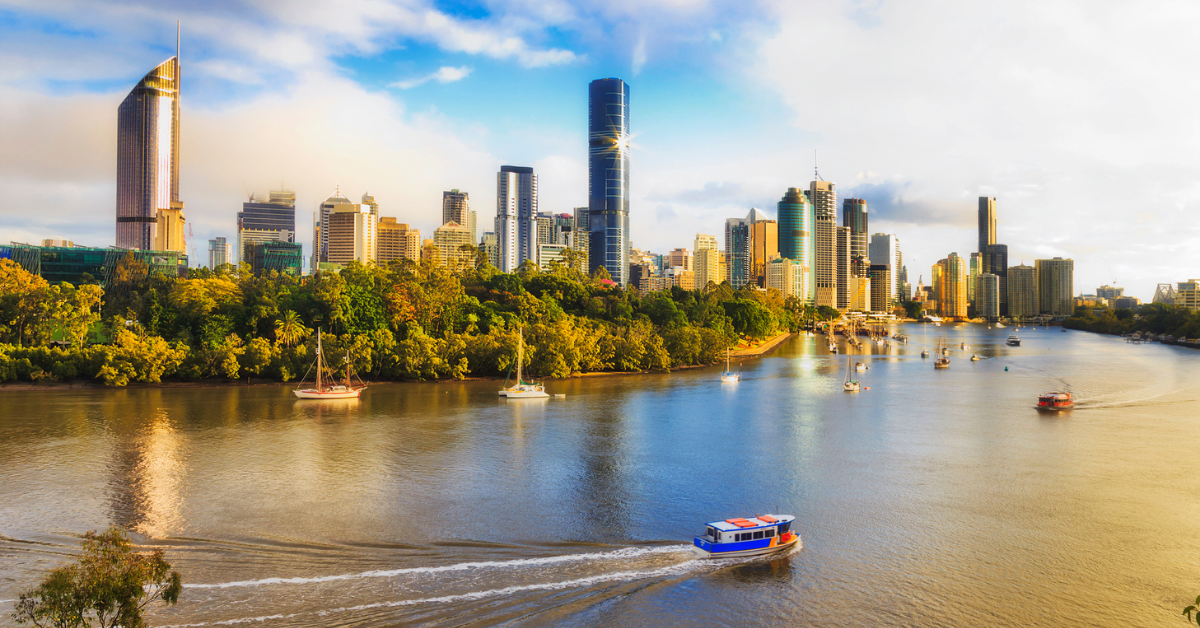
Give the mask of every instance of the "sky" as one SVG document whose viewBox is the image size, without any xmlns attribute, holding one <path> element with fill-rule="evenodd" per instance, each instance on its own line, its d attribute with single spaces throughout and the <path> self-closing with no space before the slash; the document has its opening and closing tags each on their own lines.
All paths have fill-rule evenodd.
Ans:
<svg viewBox="0 0 1200 628">
<path fill-rule="evenodd" d="M 977 2 L 856 0 L 796 1 L 654 0 L 469 2 L 416 0 L 130 1 L 0 0 L 0 242 L 65 238 L 90 247 L 115 243 L 116 107 L 145 73 L 174 54 L 176 21 L 181 22 L 182 107 L 181 198 L 185 203 L 194 263 L 205 263 L 208 238 L 236 238 L 236 213 L 249 195 L 285 187 L 297 193 L 298 238 L 310 253 L 312 210 L 337 189 L 352 199 L 371 193 L 385 214 L 418 227 L 429 238 L 439 222 L 442 190 L 467 190 L 482 232 L 493 223 L 499 165 L 533 166 L 539 177 L 539 209 L 561 213 L 586 204 L 587 82 L 617 76 L 630 84 L 632 149 L 630 217 L 633 247 L 659 252 L 692 245 L 696 232 L 723 236 L 724 221 L 758 207 L 772 217 L 787 187 L 807 187 L 815 168 L 846 197 L 868 200 L 871 232 L 897 234 L 914 285 L 940 257 L 975 251 L 977 197 L 997 197 L 999 242 L 1009 245 L 1010 264 L 1057 256 L 1074 258 L 1076 294 L 1111 283 L 1148 302 L 1158 284 L 1200 277 L 1200 4 L 1194 0 L 1135 2 L 1024 0 Z"/>
</svg>

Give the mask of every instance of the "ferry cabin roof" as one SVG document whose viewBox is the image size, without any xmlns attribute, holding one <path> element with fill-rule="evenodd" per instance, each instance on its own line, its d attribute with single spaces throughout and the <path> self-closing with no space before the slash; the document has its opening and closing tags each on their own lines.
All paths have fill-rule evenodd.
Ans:
<svg viewBox="0 0 1200 628">
<path fill-rule="evenodd" d="M 743 518 L 730 519 L 708 523 L 707 526 L 721 532 L 740 532 L 751 531 L 767 527 L 772 527 L 789 524 L 795 517 L 787 515 L 763 515 L 747 519 Z"/>
</svg>

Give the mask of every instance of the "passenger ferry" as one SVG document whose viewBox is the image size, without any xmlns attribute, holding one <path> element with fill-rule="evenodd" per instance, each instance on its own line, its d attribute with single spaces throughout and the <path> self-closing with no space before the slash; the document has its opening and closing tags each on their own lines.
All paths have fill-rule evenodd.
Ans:
<svg viewBox="0 0 1200 628">
<path fill-rule="evenodd" d="M 1039 396 L 1037 408 L 1040 411 L 1058 411 L 1070 409 L 1074 407 L 1074 400 L 1071 392 L 1049 392 Z"/>
<path fill-rule="evenodd" d="M 739 557 L 774 553 L 791 549 L 800 543 L 800 536 L 790 530 L 795 517 L 790 515 L 760 515 L 752 518 L 737 518 L 707 523 L 705 535 L 694 537 L 694 547 L 710 558 Z"/>
</svg>

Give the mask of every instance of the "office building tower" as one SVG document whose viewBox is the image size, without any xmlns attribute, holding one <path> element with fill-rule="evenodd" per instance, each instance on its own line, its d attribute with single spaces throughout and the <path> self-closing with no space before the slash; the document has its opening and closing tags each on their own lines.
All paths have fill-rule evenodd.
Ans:
<svg viewBox="0 0 1200 628">
<path fill-rule="evenodd" d="M 850 272 L 851 276 L 860 277 L 867 276 L 868 267 L 871 262 L 869 258 L 868 235 L 868 206 L 864 199 L 848 198 L 843 201 L 843 226 L 850 228 L 851 267 Z M 878 260 L 882 264 L 892 264 L 888 259 Z"/>
<path fill-rule="evenodd" d="M 361 204 L 367 207 L 370 214 L 377 220 L 379 216 L 379 205 L 375 200 L 373 196 L 368 193 L 364 193 L 361 198 Z"/>
<path fill-rule="evenodd" d="M 1200 311 L 1200 280 L 1195 279 L 1191 279 L 1185 282 L 1178 282 L 1175 290 L 1174 305 L 1186 308 L 1193 312 Z"/>
<path fill-rule="evenodd" d="M 739 288 L 749 283 L 751 276 L 751 222 L 747 219 L 735 218 L 726 219 L 725 239 L 726 251 L 727 280 L 734 289 Z"/>
<path fill-rule="evenodd" d="M 991 273 L 983 273 L 976 277 L 976 287 L 974 291 L 976 297 L 975 308 L 976 316 L 983 317 L 989 320 L 995 320 L 1000 316 L 999 309 L 999 278 Z"/>
<path fill-rule="evenodd" d="M 474 247 L 474 240 L 466 226 L 451 221 L 444 224 L 435 230 L 433 241 L 438 253 L 438 262 L 453 269 L 474 268 L 474 252 L 469 248 L 464 249 L 464 247 Z"/>
<path fill-rule="evenodd" d="M 890 311 L 892 302 L 892 291 L 893 283 L 891 275 L 891 266 L 887 264 L 873 264 L 869 265 L 868 276 L 870 280 L 871 298 L 871 312 L 886 313 Z"/>
<path fill-rule="evenodd" d="M 808 285 L 804 286 L 803 293 L 810 299 L 813 295 L 813 286 L 812 282 L 814 217 L 813 208 L 806 195 L 799 188 L 789 188 L 777 205 L 777 217 L 779 225 L 779 252 L 781 256 L 803 266 L 809 273 Z"/>
<path fill-rule="evenodd" d="M 302 247 L 300 243 L 277 241 L 264 241 L 248 245 L 243 262 L 249 265 L 251 272 L 255 275 L 266 273 L 275 272 L 281 275 L 298 276 L 302 275 L 302 266 L 303 260 Z"/>
<path fill-rule="evenodd" d="M 376 261 L 380 266 L 386 266 L 390 261 L 407 259 L 419 262 L 420 250 L 420 235 L 419 230 L 411 229 L 407 223 L 398 223 L 396 217 L 380 217 L 378 225 Z"/>
<path fill-rule="evenodd" d="M 994 274 L 998 277 L 1000 296 L 1000 316 L 1009 316 L 1007 297 L 1007 284 L 1008 252 L 1007 245 L 1001 244 L 990 244 L 985 246 L 982 255 L 981 274 L 986 273 Z"/>
<path fill-rule="evenodd" d="M 614 78 L 593 80 L 589 86 L 589 126 L 588 131 L 589 153 L 588 195 L 590 236 L 588 273 L 599 266 L 605 267 L 613 281 L 623 286 L 629 282 L 629 199 L 630 195 L 629 132 L 629 87 L 624 81 Z"/>
<path fill-rule="evenodd" d="M 335 193 L 320 203 L 314 215 L 313 233 L 314 233 L 312 269 L 317 269 L 319 263 L 332 261 L 328 259 L 329 238 L 329 219 L 335 208 L 344 205 L 353 205 L 349 199 L 340 194 L 340 187 Z"/>
<path fill-rule="evenodd" d="M 987 246 L 996 244 L 997 235 L 996 230 L 996 199 L 993 197 L 979 197 L 978 202 L 978 251 L 982 253 Z M 992 272 L 990 269 L 983 272 Z"/>
<path fill-rule="evenodd" d="M 835 302 L 835 308 L 844 311 L 851 308 L 853 293 L 859 284 L 852 284 L 850 270 L 851 248 L 852 249 L 850 227 L 834 227 L 837 246 L 835 257 L 835 265 L 836 273 L 834 278 Z"/>
<path fill-rule="evenodd" d="M 116 223 L 116 247 L 128 249 L 155 250 L 156 246 L 172 245 L 179 248 L 159 249 L 183 252 L 183 204 L 179 199 L 180 117 L 180 69 L 177 38 L 177 54 L 156 67 L 143 77 L 118 107 Z M 160 226 L 174 231 L 164 235 L 157 234 Z"/>
<path fill-rule="evenodd" d="M 295 193 L 288 191 L 270 191 L 268 201 L 258 201 L 252 195 L 249 201 L 243 203 L 242 210 L 237 215 L 238 236 L 237 251 L 239 261 L 250 261 L 246 252 L 251 245 L 264 242 L 295 242 L 296 227 L 295 222 Z"/>
<path fill-rule="evenodd" d="M 208 253 L 208 267 L 215 270 L 224 265 L 232 263 L 232 250 L 231 243 L 228 243 L 225 237 L 216 237 L 209 240 Z"/>
<path fill-rule="evenodd" d="M 347 203 L 335 203 L 327 217 L 327 234 L 326 238 L 328 249 L 324 262 L 343 265 L 355 260 L 365 265 L 375 260 L 378 224 L 370 206 L 365 204 Z"/>
<path fill-rule="evenodd" d="M 514 273 L 526 259 L 537 264 L 537 177 L 531 167 L 501 166 L 497 181 L 497 214 L 495 220 L 495 231 L 497 238 L 499 269 L 505 273 Z"/>
<path fill-rule="evenodd" d="M 752 221 L 751 234 L 751 274 L 754 282 L 761 287 L 765 287 L 766 271 L 766 263 L 779 256 L 778 241 L 778 221 L 766 219 L 760 210 L 752 208 L 751 212 L 756 218 Z"/>
<path fill-rule="evenodd" d="M 590 249 L 589 244 L 590 239 L 589 218 L 589 211 L 587 207 L 575 207 L 573 217 L 573 247 L 580 255 L 582 260 L 581 269 L 587 273 L 590 271 L 589 253 Z"/>
<path fill-rule="evenodd" d="M 721 256 L 715 236 L 704 234 L 696 234 L 694 241 L 694 257 L 693 262 L 695 270 L 695 284 L 698 289 L 704 289 L 710 281 L 719 285 L 724 279 L 720 272 L 721 266 L 720 260 Z"/>
<path fill-rule="evenodd" d="M 1073 260 L 1056 257 L 1051 259 L 1035 260 L 1035 266 L 1038 284 L 1038 301 L 1040 313 L 1058 317 L 1069 316 L 1074 313 L 1073 284 Z"/>
<path fill-rule="evenodd" d="M 816 299 L 816 304 L 837 307 L 838 303 L 838 239 L 836 219 L 836 187 L 832 182 L 815 180 L 810 183 L 808 199 L 814 210 L 814 264 Z"/>
<path fill-rule="evenodd" d="M 473 213 L 470 209 L 468 193 L 455 189 L 443 192 L 442 216 L 441 223 L 453 222 L 466 227 L 470 230 L 473 243 L 476 237 Z"/>
<path fill-rule="evenodd" d="M 479 246 L 486 256 L 489 264 L 498 268 L 499 259 L 498 258 L 498 240 L 494 231 L 487 231 L 482 234 L 479 242 Z"/>
<path fill-rule="evenodd" d="M 1018 321 L 1025 320 L 1038 316 L 1040 312 L 1038 304 L 1038 282 L 1036 268 L 1025 265 L 1009 267 L 1007 275 L 1007 284 L 1009 317 Z"/>
<path fill-rule="evenodd" d="M 693 261 L 693 256 L 692 252 L 685 248 L 675 248 L 668 255 L 668 267 L 679 267 L 686 271 L 690 271 L 694 270 Z"/>
<path fill-rule="evenodd" d="M 889 266 L 889 276 L 891 280 L 888 286 L 879 288 L 886 296 L 886 303 L 889 304 L 898 299 L 902 288 L 899 274 L 903 264 L 902 255 L 899 248 L 899 238 L 893 234 L 876 233 L 871 236 L 868 252 L 868 258 L 872 264 L 883 264 Z M 873 284 L 873 289 L 877 287 Z"/>
<path fill-rule="evenodd" d="M 935 266 L 935 275 L 937 279 L 937 298 L 940 312 L 942 317 L 963 319 L 967 317 L 966 285 L 967 281 L 967 262 L 956 253 L 952 253 L 940 262 Z"/>
<path fill-rule="evenodd" d="M 978 277 L 983 274 L 982 263 L 982 253 L 976 252 L 971 252 L 969 259 L 968 284 L 968 292 L 967 296 L 969 308 L 977 308 L 975 289 L 978 283 Z"/>
<path fill-rule="evenodd" d="M 1103 298 L 1112 300 L 1123 296 L 1124 288 L 1105 285 L 1098 287 L 1095 295 L 1099 298 Z"/>
</svg>

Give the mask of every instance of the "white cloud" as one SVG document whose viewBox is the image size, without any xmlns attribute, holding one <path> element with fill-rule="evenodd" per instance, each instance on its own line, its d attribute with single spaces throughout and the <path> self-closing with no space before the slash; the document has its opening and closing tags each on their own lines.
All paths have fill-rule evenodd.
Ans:
<svg viewBox="0 0 1200 628">
<path fill-rule="evenodd" d="M 454 82 L 464 79 L 472 72 L 472 69 L 466 66 L 456 67 L 443 66 L 436 71 L 428 75 L 418 78 L 402 80 L 389 84 L 389 87 L 401 89 L 410 89 L 424 84 L 430 81 L 435 81 L 442 84 Z"/>
</svg>

